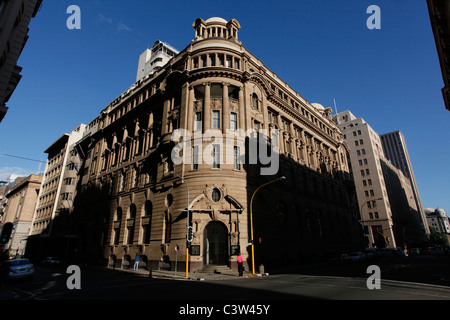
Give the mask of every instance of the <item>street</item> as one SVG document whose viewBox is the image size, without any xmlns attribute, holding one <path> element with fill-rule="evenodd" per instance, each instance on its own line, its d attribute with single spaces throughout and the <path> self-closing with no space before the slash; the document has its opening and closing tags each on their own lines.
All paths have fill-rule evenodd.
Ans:
<svg viewBox="0 0 450 320">
<path fill-rule="evenodd" d="M 88 268 L 81 269 L 81 289 L 68 289 L 66 282 L 70 274 L 66 273 L 64 268 L 38 267 L 34 279 L 30 281 L 24 280 L 5 284 L 0 291 L 0 300 L 41 300 L 64 301 L 84 300 L 89 301 L 144 300 L 155 306 L 165 306 L 172 312 L 184 311 L 193 306 L 215 306 L 217 313 L 224 312 L 224 308 L 232 303 L 250 302 L 254 306 L 254 310 L 264 311 L 264 306 L 271 305 L 268 312 L 281 308 L 286 311 L 286 304 L 293 309 L 300 301 L 349 300 L 450 300 L 449 259 L 429 256 L 422 257 L 408 257 L 380 263 L 381 275 L 380 289 L 368 289 L 367 282 L 370 275 L 366 273 L 368 262 L 339 265 L 306 266 L 300 269 L 283 273 L 274 273 L 264 277 L 237 278 L 233 276 L 228 280 L 179 280 L 150 277 L 132 272 L 127 272 Z"/>
</svg>

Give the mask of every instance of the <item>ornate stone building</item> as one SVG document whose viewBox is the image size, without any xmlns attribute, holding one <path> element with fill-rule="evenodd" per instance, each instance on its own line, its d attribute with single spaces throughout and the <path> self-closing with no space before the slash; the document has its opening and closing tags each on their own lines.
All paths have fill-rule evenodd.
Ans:
<svg viewBox="0 0 450 320">
<path fill-rule="evenodd" d="M 199 18 L 193 24 L 196 36 L 185 49 L 181 51 L 159 70 L 145 76 L 107 106 L 98 117 L 98 131 L 92 134 L 90 143 L 85 145 L 88 181 L 81 186 L 75 201 L 75 213 L 86 217 L 83 229 L 96 236 L 79 249 L 85 259 L 97 259 L 101 248 L 104 260 L 114 256 L 118 266 L 128 266 L 137 254 L 141 256 L 141 265 L 150 268 L 173 268 L 176 259 L 180 270 L 185 270 L 187 229 L 193 230 L 189 255 L 189 267 L 191 272 L 210 265 L 236 266 L 236 254 L 240 251 L 249 267 L 251 260 L 250 242 L 252 231 L 255 248 L 255 266 L 263 263 L 267 266 L 303 262 L 360 249 L 362 236 L 358 221 L 358 214 L 353 181 L 349 180 L 347 157 L 348 150 L 336 125 L 330 118 L 331 109 L 307 101 L 247 50 L 238 39 L 239 23 L 234 19 L 211 18 L 205 21 Z M 174 161 L 173 152 L 178 141 L 172 136 L 176 129 L 184 129 L 188 134 L 183 135 L 181 155 L 185 158 L 181 163 Z M 262 160 L 263 146 L 269 146 L 271 164 Z M 253 148 L 252 139 L 258 138 L 257 132 L 268 142 Z M 285 175 L 285 180 L 272 183 L 254 194 L 258 187 Z M 278 132 L 278 140 L 270 141 L 268 132 Z M 275 171 L 268 175 L 261 172 L 274 164 Z M 245 131 L 246 135 L 232 134 Z"/>
</svg>

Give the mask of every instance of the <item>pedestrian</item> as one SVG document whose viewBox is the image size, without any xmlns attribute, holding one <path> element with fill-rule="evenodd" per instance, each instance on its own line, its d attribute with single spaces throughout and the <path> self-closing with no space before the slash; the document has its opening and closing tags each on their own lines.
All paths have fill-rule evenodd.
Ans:
<svg viewBox="0 0 450 320">
<path fill-rule="evenodd" d="M 243 259 L 240 253 L 239 254 L 237 258 L 237 260 L 238 266 L 239 276 L 243 276 Z"/>
<path fill-rule="evenodd" d="M 134 270 L 137 270 L 139 266 L 139 255 L 136 254 L 135 259 Z"/>
</svg>

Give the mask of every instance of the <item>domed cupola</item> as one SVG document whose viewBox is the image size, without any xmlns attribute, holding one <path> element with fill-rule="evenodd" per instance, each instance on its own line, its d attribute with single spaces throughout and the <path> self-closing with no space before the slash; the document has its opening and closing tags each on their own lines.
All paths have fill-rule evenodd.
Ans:
<svg viewBox="0 0 450 320">
<path fill-rule="evenodd" d="M 235 19 L 228 21 L 222 18 L 218 17 L 213 17 L 204 21 L 203 19 L 199 18 L 196 19 L 193 24 L 193 28 L 195 29 L 195 37 L 193 42 L 205 39 L 214 38 L 220 38 L 234 41 L 240 43 L 238 40 L 238 31 L 240 28 L 239 22 Z"/>
</svg>

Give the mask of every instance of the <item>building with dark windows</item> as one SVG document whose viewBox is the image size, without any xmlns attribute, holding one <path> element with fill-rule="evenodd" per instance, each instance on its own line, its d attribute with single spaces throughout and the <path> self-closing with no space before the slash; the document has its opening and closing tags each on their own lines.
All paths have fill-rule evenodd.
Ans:
<svg viewBox="0 0 450 320">
<path fill-rule="evenodd" d="M 193 22 L 195 37 L 188 45 L 156 70 L 145 75 L 102 110 L 98 118 L 98 129 L 79 145 L 84 154 L 82 178 L 74 203 L 73 214 L 83 224 L 77 228 L 86 233 L 78 251 L 85 262 L 101 260 L 115 262 L 116 267 L 130 267 L 138 254 L 141 267 L 174 269 L 175 258 L 180 271 L 186 268 L 186 253 L 188 248 L 190 272 L 216 265 L 236 268 L 236 254 L 241 253 L 248 271 L 252 264 L 251 243 L 254 247 L 255 265 L 265 264 L 266 270 L 280 262 L 284 265 L 307 262 L 338 256 L 341 252 L 362 250 L 362 231 L 358 223 L 358 208 L 347 161 L 348 150 L 338 126 L 330 119 L 331 109 L 318 104 L 311 104 L 246 49 L 238 38 L 240 24 L 234 19 L 228 21 L 216 17 L 205 20 L 199 18 Z"/>
<path fill-rule="evenodd" d="M 410 184 L 416 207 L 420 216 L 420 220 L 425 234 L 429 235 L 429 229 L 427 223 L 427 218 L 423 207 L 411 162 L 407 148 L 405 139 L 401 131 L 392 132 L 380 135 L 382 145 L 386 159 L 402 172 L 404 176 L 408 179 Z"/>
<path fill-rule="evenodd" d="M 41 5 L 42 0 L 25 0 L 7 1 L 0 1 L 0 93 L 0 123 L 9 109 L 6 105 L 22 77 L 20 73 L 23 69 L 16 64 L 28 39 L 29 24 L 32 18 L 35 17 Z"/>
<path fill-rule="evenodd" d="M 436 45 L 437 52 L 440 64 L 444 86 L 441 91 L 443 96 L 444 103 L 447 110 L 450 110 L 450 61 L 449 63 L 450 55 L 450 49 L 448 44 L 450 43 L 450 0 L 427 0 L 430 21 Z"/>
<path fill-rule="evenodd" d="M 343 132 L 343 136 L 350 149 L 349 156 L 349 162 L 356 189 L 357 197 L 361 215 L 360 222 L 365 231 L 366 246 L 379 248 L 390 247 L 404 247 L 422 244 L 428 241 L 428 228 L 422 214 L 423 210 L 421 203 L 417 201 L 415 190 L 410 179 L 412 175 L 412 170 L 404 141 L 402 143 L 403 148 L 390 146 L 385 148 L 385 140 L 392 136 L 401 137 L 399 132 L 379 136 L 373 128 L 362 118 L 357 118 L 348 110 L 332 116 L 334 120 Z M 404 167 L 409 169 L 409 175 L 404 175 L 403 170 L 390 161 L 394 154 L 398 155 L 402 154 L 408 160 Z M 385 155 L 390 152 L 390 157 Z"/>
</svg>

